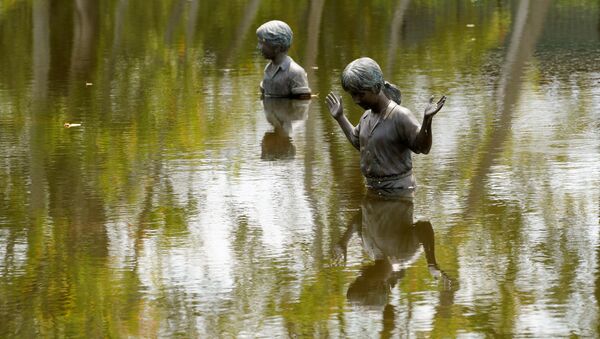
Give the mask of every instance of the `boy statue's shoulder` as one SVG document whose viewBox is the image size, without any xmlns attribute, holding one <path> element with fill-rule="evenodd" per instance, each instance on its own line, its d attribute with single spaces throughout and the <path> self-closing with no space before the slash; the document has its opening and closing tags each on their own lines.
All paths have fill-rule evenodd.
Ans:
<svg viewBox="0 0 600 339">
<path fill-rule="evenodd" d="M 306 74 L 306 72 L 302 66 L 301 66 L 297 63 L 290 57 L 289 60 L 289 72 L 293 73 Z"/>
</svg>

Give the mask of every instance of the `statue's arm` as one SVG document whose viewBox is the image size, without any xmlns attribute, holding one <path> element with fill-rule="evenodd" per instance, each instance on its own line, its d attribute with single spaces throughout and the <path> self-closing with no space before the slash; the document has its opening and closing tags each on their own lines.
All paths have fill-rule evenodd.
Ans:
<svg viewBox="0 0 600 339">
<path fill-rule="evenodd" d="M 341 97 L 333 93 L 329 93 L 326 98 L 326 101 L 332 116 L 338 123 L 347 138 L 350 142 L 356 149 L 360 149 L 358 136 L 355 132 L 356 128 L 352 125 L 343 112 L 343 105 Z"/>
<path fill-rule="evenodd" d="M 419 241 L 422 245 L 424 249 L 428 266 L 437 266 L 435 255 L 435 249 L 434 232 L 431 223 L 428 221 L 417 221 L 414 225 L 416 235 Z"/>
<path fill-rule="evenodd" d="M 291 97 L 294 99 L 311 99 L 311 90 L 308 83 L 308 78 L 306 73 L 302 68 L 296 69 L 291 72 L 290 82 L 289 82 L 291 93 Z"/>
<path fill-rule="evenodd" d="M 361 227 L 362 217 L 362 212 L 360 209 L 351 219 L 347 228 L 343 235 L 335 245 L 333 249 L 334 255 L 336 261 L 346 260 L 347 252 L 347 248 L 348 244 L 354 233 L 359 231 Z"/>
<path fill-rule="evenodd" d="M 446 96 L 442 96 L 438 102 L 434 103 L 434 98 L 435 97 L 431 96 L 429 103 L 424 112 L 423 122 L 419 131 L 415 139 L 414 148 L 414 152 L 419 153 L 428 154 L 431 148 L 432 144 L 432 122 L 433 118 L 437 112 L 439 112 L 445 103 L 446 99 Z"/>
</svg>

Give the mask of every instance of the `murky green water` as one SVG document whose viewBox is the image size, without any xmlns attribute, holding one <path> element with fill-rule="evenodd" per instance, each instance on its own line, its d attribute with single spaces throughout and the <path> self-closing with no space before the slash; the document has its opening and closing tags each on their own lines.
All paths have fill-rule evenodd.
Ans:
<svg viewBox="0 0 600 339">
<path fill-rule="evenodd" d="M 494 337 L 599 336 L 600 260 L 600 11 L 598 1 L 255 1 L 43 1 L 0 0 L 0 337 Z M 329 91 L 343 93 L 338 76 L 349 61 L 366 54 L 379 62 L 388 80 L 402 88 L 404 104 L 420 118 L 430 94 L 449 96 L 446 105 L 434 120 L 432 153 L 413 158 L 419 187 L 412 202 L 379 200 L 366 195 L 357 154 L 328 113 L 324 98 Z M 274 17 L 288 22 L 296 34 L 289 54 L 307 70 L 312 90 L 320 95 L 307 102 L 261 102 L 257 91 L 265 62 L 256 50 L 255 28 Z M 355 124 L 362 112 L 344 93 L 349 119 Z M 435 259 L 439 270 L 427 266 Z M 64 123 L 82 124 L 65 129 Z"/>
</svg>

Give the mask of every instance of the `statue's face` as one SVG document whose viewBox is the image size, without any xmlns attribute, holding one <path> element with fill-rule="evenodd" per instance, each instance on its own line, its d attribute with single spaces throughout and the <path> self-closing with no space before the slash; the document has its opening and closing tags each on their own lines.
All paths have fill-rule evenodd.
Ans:
<svg viewBox="0 0 600 339">
<path fill-rule="evenodd" d="M 265 40 L 259 38 L 258 42 L 258 46 L 257 46 L 264 58 L 269 59 L 273 59 L 277 56 L 279 52 L 279 48 L 276 46 L 274 46 L 269 43 Z"/>
<path fill-rule="evenodd" d="M 362 90 L 360 91 L 350 91 L 349 93 L 352 98 L 354 103 L 355 103 L 365 110 L 370 109 L 377 103 L 378 95 L 369 90 Z"/>
</svg>

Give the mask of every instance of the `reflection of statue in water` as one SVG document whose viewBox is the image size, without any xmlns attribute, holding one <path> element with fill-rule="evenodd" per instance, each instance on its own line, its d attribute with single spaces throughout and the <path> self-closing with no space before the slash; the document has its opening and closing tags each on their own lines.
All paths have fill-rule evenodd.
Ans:
<svg viewBox="0 0 600 339">
<path fill-rule="evenodd" d="M 429 270 L 434 277 L 441 278 L 445 283 L 449 281 L 443 272 L 439 269 L 435 258 L 434 245 L 434 233 L 430 221 L 421 221 L 413 222 L 413 202 L 411 197 L 401 198 L 387 198 L 370 192 L 363 201 L 361 211 L 354 217 L 348 229 L 338 243 L 336 249 L 336 255 L 346 257 L 346 248 L 349 240 L 355 232 L 360 236 L 364 250 L 374 262 L 361 268 L 361 274 L 349 287 L 347 293 L 348 300 L 371 306 L 383 306 L 387 304 L 388 295 L 399 279 L 404 276 L 405 269 L 412 265 L 421 256 L 421 245 L 424 250 Z"/>
<path fill-rule="evenodd" d="M 261 145 L 262 152 L 260 157 L 265 160 L 288 159 L 295 157 L 295 147 L 292 142 L 291 136 L 294 121 L 302 121 L 306 119 L 308 115 L 308 110 L 310 101 L 279 98 L 274 98 L 264 97 L 263 102 L 264 111 L 267 121 L 273 126 L 273 130 L 265 132 Z"/>
</svg>

